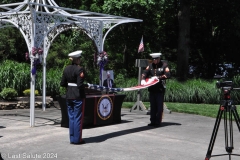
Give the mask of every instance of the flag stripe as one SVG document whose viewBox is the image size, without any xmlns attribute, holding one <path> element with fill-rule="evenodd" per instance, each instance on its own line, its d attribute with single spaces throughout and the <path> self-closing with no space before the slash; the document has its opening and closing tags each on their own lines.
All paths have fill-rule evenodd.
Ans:
<svg viewBox="0 0 240 160">
<path fill-rule="evenodd" d="M 142 36 L 138 50 L 138 53 L 141 52 L 145 51 L 144 50 L 143 38 Z"/>
</svg>

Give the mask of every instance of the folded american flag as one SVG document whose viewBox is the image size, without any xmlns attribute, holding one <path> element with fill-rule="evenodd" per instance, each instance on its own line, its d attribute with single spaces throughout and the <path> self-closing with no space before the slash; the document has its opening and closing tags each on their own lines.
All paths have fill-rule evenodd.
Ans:
<svg viewBox="0 0 240 160">
<path fill-rule="evenodd" d="M 139 85 L 131 87 L 125 88 L 110 88 L 98 85 L 93 84 L 89 84 L 88 82 L 88 87 L 89 89 L 93 89 L 101 91 L 119 92 L 128 91 L 132 91 L 142 89 L 148 88 L 148 87 L 153 85 L 159 82 L 159 80 L 157 78 L 153 77 L 151 78 L 146 79 L 146 85 Z"/>
<path fill-rule="evenodd" d="M 103 86 L 93 84 L 89 84 L 88 82 L 88 87 L 89 89 L 93 89 L 101 91 L 105 91 L 116 92 L 122 92 L 123 90 L 123 88 L 111 88 Z"/>
</svg>

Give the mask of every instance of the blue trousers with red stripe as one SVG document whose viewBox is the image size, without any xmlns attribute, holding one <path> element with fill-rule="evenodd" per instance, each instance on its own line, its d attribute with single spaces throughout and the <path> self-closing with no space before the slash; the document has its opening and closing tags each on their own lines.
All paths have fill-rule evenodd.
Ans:
<svg viewBox="0 0 240 160">
<path fill-rule="evenodd" d="M 76 143 L 76 144 L 81 142 L 82 140 L 82 134 L 83 118 L 84 114 L 83 109 L 83 100 L 75 100 L 67 99 L 68 112 L 69 120 L 69 127 L 70 143 Z"/>
<path fill-rule="evenodd" d="M 162 92 L 149 92 L 150 106 L 151 107 L 150 110 L 150 120 L 152 124 L 161 124 L 162 120 L 163 106 L 164 97 L 164 93 Z"/>
</svg>

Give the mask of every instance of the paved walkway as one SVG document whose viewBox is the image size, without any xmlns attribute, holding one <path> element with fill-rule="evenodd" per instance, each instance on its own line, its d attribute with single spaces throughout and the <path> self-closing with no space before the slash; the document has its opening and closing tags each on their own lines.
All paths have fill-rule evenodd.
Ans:
<svg viewBox="0 0 240 160">
<path fill-rule="evenodd" d="M 47 108 L 45 112 L 40 109 L 36 109 L 35 114 L 35 127 L 30 127 L 29 116 L 29 109 L 0 110 L 0 151 L 4 160 L 13 159 L 21 160 L 22 159 L 34 159 L 38 160 L 43 159 L 74 160 L 204 160 L 208 147 L 215 122 L 215 118 L 211 118 L 195 115 L 185 114 L 172 112 L 171 114 L 164 113 L 163 126 L 159 128 L 148 127 L 149 119 L 149 115 L 147 115 L 131 112 L 127 109 L 122 109 L 122 123 L 113 125 L 83 129 L 83 137 L 87 143 L 83 145 L 73 145 L 69 144 L 68 128 L 64 128 L 60 127 L 60 121 L 61 117 L 60 110 L 55 108 Z M 213 154 L 225 154 L 225 142 L 224 135 L 223 122 L 222 120 L 213 150 Z M 240 154 L 240 134 L 235 122 L 233 122 L 233 130 L 234 148 L 233 153 Z M 229 156 L 222 156 L 218 157 L 213 157 L 210 159 L 223 160 L 228 160 Z M 232 160 L 239 160 L 240 156 L 231 156 Z"/>
</svg>

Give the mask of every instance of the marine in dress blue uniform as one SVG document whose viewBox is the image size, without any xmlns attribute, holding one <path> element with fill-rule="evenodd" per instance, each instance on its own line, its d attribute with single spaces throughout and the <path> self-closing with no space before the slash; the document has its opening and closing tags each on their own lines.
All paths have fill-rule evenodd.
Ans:
<svg viewBox="0 0 240 160">
<path fill-rule="evenodd" d="M 157 127 L 161 125 L 162 119 L 163 109 L 164 97 L 166 86 L 165 88 L 165 83 L 167 78 L 170 78 L 170 71 L 168 67 L 166 62 L 162 62 L 160 59 L 160 57 L 161 53 L 153 53 L 149 55 L 151 56 L 153 61 L 143 72 L 142 76 L 141 85 L 145 85 L 146 81 L 144 80 L 147 78 L 155 77 L 154 76 L 159 79 L 159 82 L 156 84 L 152 86 L 148 87 L 150 104 L 151 109 L 150 110 L 150 124 L 147 125 L 149 126 L 153 126 Z"/>
<path fill-rule="evenodd" d="M 84 144 L 85 142 L 82 138 L 82 131 L 84 112 L 85 95 L 84 84 L 85 72 L 83 68 L 79 66 L 80 62 L 81 56 L 82 51 L 76 51 L 68 55 L 70 60 L 72 60 L 72 64 L 68 66 L 64 69 L 60 85 L 67 88 L 66 97 L 66 101 L 68 109 L 69 121 L 69 129 L 70 143 L 73 144 Z"/>
</svg>

